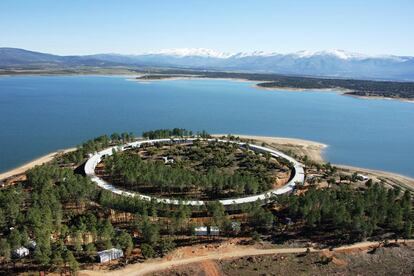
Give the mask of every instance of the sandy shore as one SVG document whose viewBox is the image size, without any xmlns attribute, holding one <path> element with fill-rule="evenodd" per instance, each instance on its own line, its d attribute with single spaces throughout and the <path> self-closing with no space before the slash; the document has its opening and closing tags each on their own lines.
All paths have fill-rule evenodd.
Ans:
<svg viewBox="0 0 414 276">
<path fill-rule="evenodd" d="M 27 163 L 23 165 L 8 171 L 0 174 L 0 180 L 2 180 L 11 176 L 20 174 L 38 165 L 41 165 L 50 161 L 58 155 L 64 153 L 70 152 L 76 150 L 76 148 L 68 148 L 70 149 L 59 150 L 40 157 Z"/>
<path fill-rule="evenodd" d="M 352 166 L 337 164 L 334 165 L 345 170 L 355 171 L 361 174 L 365 175 L 378 181 L 384 180 L 388 180 L 386 181 L 389 182 L 394 186 L 397 186 L 405 188 L 414 191 L 414 179 L 407 176 L 402 175 L 395 173 L 377 170 L 371 169 L 361 168 Z"/>
<path fill-rule="evenodd" d="M 148 83 L 162 81 L 167 81 L 188 80 L 222 80 L 238 82 L 258 83 L 259 81 L 245 79 L 237 78 L 220 78 L 202 77 L 198 75 L 187 75 L 185 76 L 177 76 L 167 77 L 156 79 L 148 79 L 130 78 L 127 80 L 133 80 L 137 81 L 141 83 Z M 137 77 L 141 77 L 143 76 L 139 76 Z"/>
<path fill-rule="evenodd" d="M 265 136 L 244 135 L 232 134 L 241 138 L 253 140 L 256 144 L 260 144 L 263 142 L 283 151 L 291 151 L 296 154 L 302 156 L 306 155 L 312 160 L 320 162 L 324 162 L 323 154 L 324 150 L 329 146 L 322 143 L 306 140 L 294 138 L 273 137 Z M 220 134 L 215 135 L 216 136 L 224 136 Z"/>
<path fill-rule="evenodd" d="M 338 87 L 339 88 L 304 88 L 284 87 L 265 87 L 257 85 L 252 86 L 257 89 L 273 91 L 280 91 L 299 92 L 328 92 L 335 93 L 343 95 L 348 92 L 352 92 L 352 90 L 350 90 Z"/>
</svg>

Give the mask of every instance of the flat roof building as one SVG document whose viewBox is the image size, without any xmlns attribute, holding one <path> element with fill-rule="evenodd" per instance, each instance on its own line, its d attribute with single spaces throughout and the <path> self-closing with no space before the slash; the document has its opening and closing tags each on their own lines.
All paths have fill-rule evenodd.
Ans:
<svg viewBox="0 0 414 276">
<path fill-rule="evenodd" d="M 196 227 L 194 228 L 194 232 L 196 236 L 207 236 L 208 234 L 208 228 L 205 226 L 199 226 L 201 227 Z"/>
<path fill-rule="evenodd" d="M 210 226 L 209 229 L 209 235 L 214 236 L 218 236 L 220 232 L 220 231 L 219 227 L 215 226 Z"/>
<path fill-rule="evenodd" d="M 102 263 L 117 259 L 123 257 L 123 251 L 119 249 L 115 248 L 112 248 L 110 249 L 98 252 L 97 255 L 98 253 L 99 262 Z"/>
<path fill-rule="evenodd" d="M 219 227 L 215 226 L 200 226 L 194 228 L 194 232 L 196 236 L 218 236 L 220 232 L 220 231 Z"/>
<path fill-rule="evenodd" d="M 22 258 L 29 255 L 29 249 L 25 247 L 21 246 L 23 247 L 20 247 L 12 251 L 12 256 L 15 258 Z"/>
</svg>

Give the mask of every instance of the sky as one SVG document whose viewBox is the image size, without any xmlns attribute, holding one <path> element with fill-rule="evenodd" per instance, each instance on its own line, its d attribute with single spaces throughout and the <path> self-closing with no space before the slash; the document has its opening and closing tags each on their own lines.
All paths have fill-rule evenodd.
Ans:
<svg viewBox="0 0 414 276">
<path fill-rule="evenodd" d="M 364 0 L 329 0 L 298 1 L 255 0 L 105 0 L 0 0 L 0 47 L 13 47 L 63 55 L 105 53 L 136 54 L 163 49 L 178 48 L 207 48 L 231 53 L 238 52 L 266 51 L 288 53 L 303 50 L 315 51 L 333 49 L 340 49 L 348 51 L 374 55 L 383 54 L 406 55 L 414 56 L 414 0 Z"/>
</svg>

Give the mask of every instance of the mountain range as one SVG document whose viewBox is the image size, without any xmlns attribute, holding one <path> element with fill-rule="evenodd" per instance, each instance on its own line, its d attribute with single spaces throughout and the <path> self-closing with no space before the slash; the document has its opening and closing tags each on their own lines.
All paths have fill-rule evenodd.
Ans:
<svg viewBox="0 0 414 276">
<path fill-rule="evenodd" d="M 201 70 L 208 70 L 257 73 L 270 73 L 307 76 L 393 80 L 410 81 L 414 80 L 414 57 L 408 56 L 396 56 L 392 55 L 374 56 L 348 52 L 340 50 L 316 51 L 318 52 L 304 51 L 286 54 L 259 51 L 248 53 L 243 52 L 237 53 L 227 53 L 201 48 L 170 49 L 133 55 L 105 54 L 66 56 L 54 55 L 14 48 L 0 48 L 0 68 L 5 69 L 67 68 L 74 67 L 123 67 L 143 69 L 148 68 L 175 68 Z"/>
</svg>

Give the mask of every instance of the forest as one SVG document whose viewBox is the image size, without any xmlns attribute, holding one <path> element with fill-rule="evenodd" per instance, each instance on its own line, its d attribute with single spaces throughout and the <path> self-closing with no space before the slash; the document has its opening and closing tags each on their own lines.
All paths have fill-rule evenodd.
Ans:
<svg viewBox="0 0 414 276">
<path fill-rule="evenodd" d="M 211 136 L 204 130 L 200 132 L 193 133 L 193 131 L 179 128 L 175 128 L 173 129 L 161 129 L 150 131 L 144 131 L 142 135 L 143 138 L 150 139 L 158 139 L 174 137 L 189 137 L 195 135 L 202 138 L 210 138 Z"/>
<path fill-rule="evenodd" d="M 278 171 L 289 171 L 286 162 L 281 164 L 269 156 L 261 157 L 255 152 L 240 148 L 236 143 L 204 142 L 196 140 L 190 145 L 184 146 L 180 145 L 168 146 L 163 150 L 161 145 L 156 145 L 152 147 L 145 146 L 142 152 L 146 154 L 145 159 L 135 152 L 131 151 L 116 153 L 104 159 L 105 176 L 108 181 L 126 188 L 148 194 L 167 195 L 171 197 L 178 196 L 181 200 L 196 196 L 200 200 L 200 193 L 206 198 L 213 200 L 224 198 L 250 195 L 260 193 L 271 189 Z M 174 159 L 174 163 L 166 165 L 159 159 L 164 155 Z"/>
<path fill-rule="evenodd" d="M 311 188 L 302 196 L 281 196 L 276 201 L 283 206 L 281 212 L 294 220 L 303 222 L 305 228 L 321 231 L 323 229 L 333 232 L 337 238 L 347 243 L 358 241 L 375 236 L 379 236 L 389 233 L 393 233 L 394 237 L 411 238 L 414 219 L 412 196 L 408 190 L 403 193 L 399 188 L 387 189 L 377 183 L 368 180 L 364 190 L 355 190 L 346 185 L 342 185 L 336 189 L 317 189 Z"/>
<path fill-rule="evenodd" d="M 408 191 L 394 188 L 369 180 L 361 182 L 355 172 L 348 180 L 335 180 L 337 169 L 329 164 L 318 165 L 318 171 L 331 185 L 318 189 L 316 183 L 305 187 L 298 187 L 298 193 L 275 197 L 273 203 L 263 206 L 258 203 L 244 204 L 237 210 L 227 210 L 218 201 L 211 201 L 207 205 L 193 207 L 182 205 L 174 206 L 117 195 L 99 188 L 85 176 L 75 173 L 73 169 L 63 166 L 57 161 L 32 168 L 26 173 L 27 179 L 17 184 L 0 188 L 0 274 L 24 273 L 31 271 L 73 273 L 96 262 L 97 251 L 114 247 L 123 249 L 125 256 L 120 262 L 133 261 L 142 261 L 147 258 L 162 256 L 177 247 L 207 241 L 194 236 L 194 227 L 200 225 L 211 225 L 220 227 L 220 236 L 216 239 L 224 239 L 228 237 L 250 237 L 254 240 L 265 240 L 279 245 L 285 241 L 304 241 L 314 242 L 321 246 L 335 246 L 365 240 L 381 240 L 413 237 L 412 230 L 414 219 L 412 194 Z M 131 139 L 124 135 L 103 136 L 86 142 L 79 148 L 83 161 L 89 153 L 109 144 L 116 144 Z M 21 246 L 30 248 L 30 255 L 21 259 L 13 258 L 12 251 Z M 163 179 L 165 184 L 169 185 L 168 179 Z M 126 155 L 128 162 L 132 157 Z M 310 166 L 312 161 L 305 162 Z M 115 156 L 122 159 L 122 155 Z"/>
</svg>

